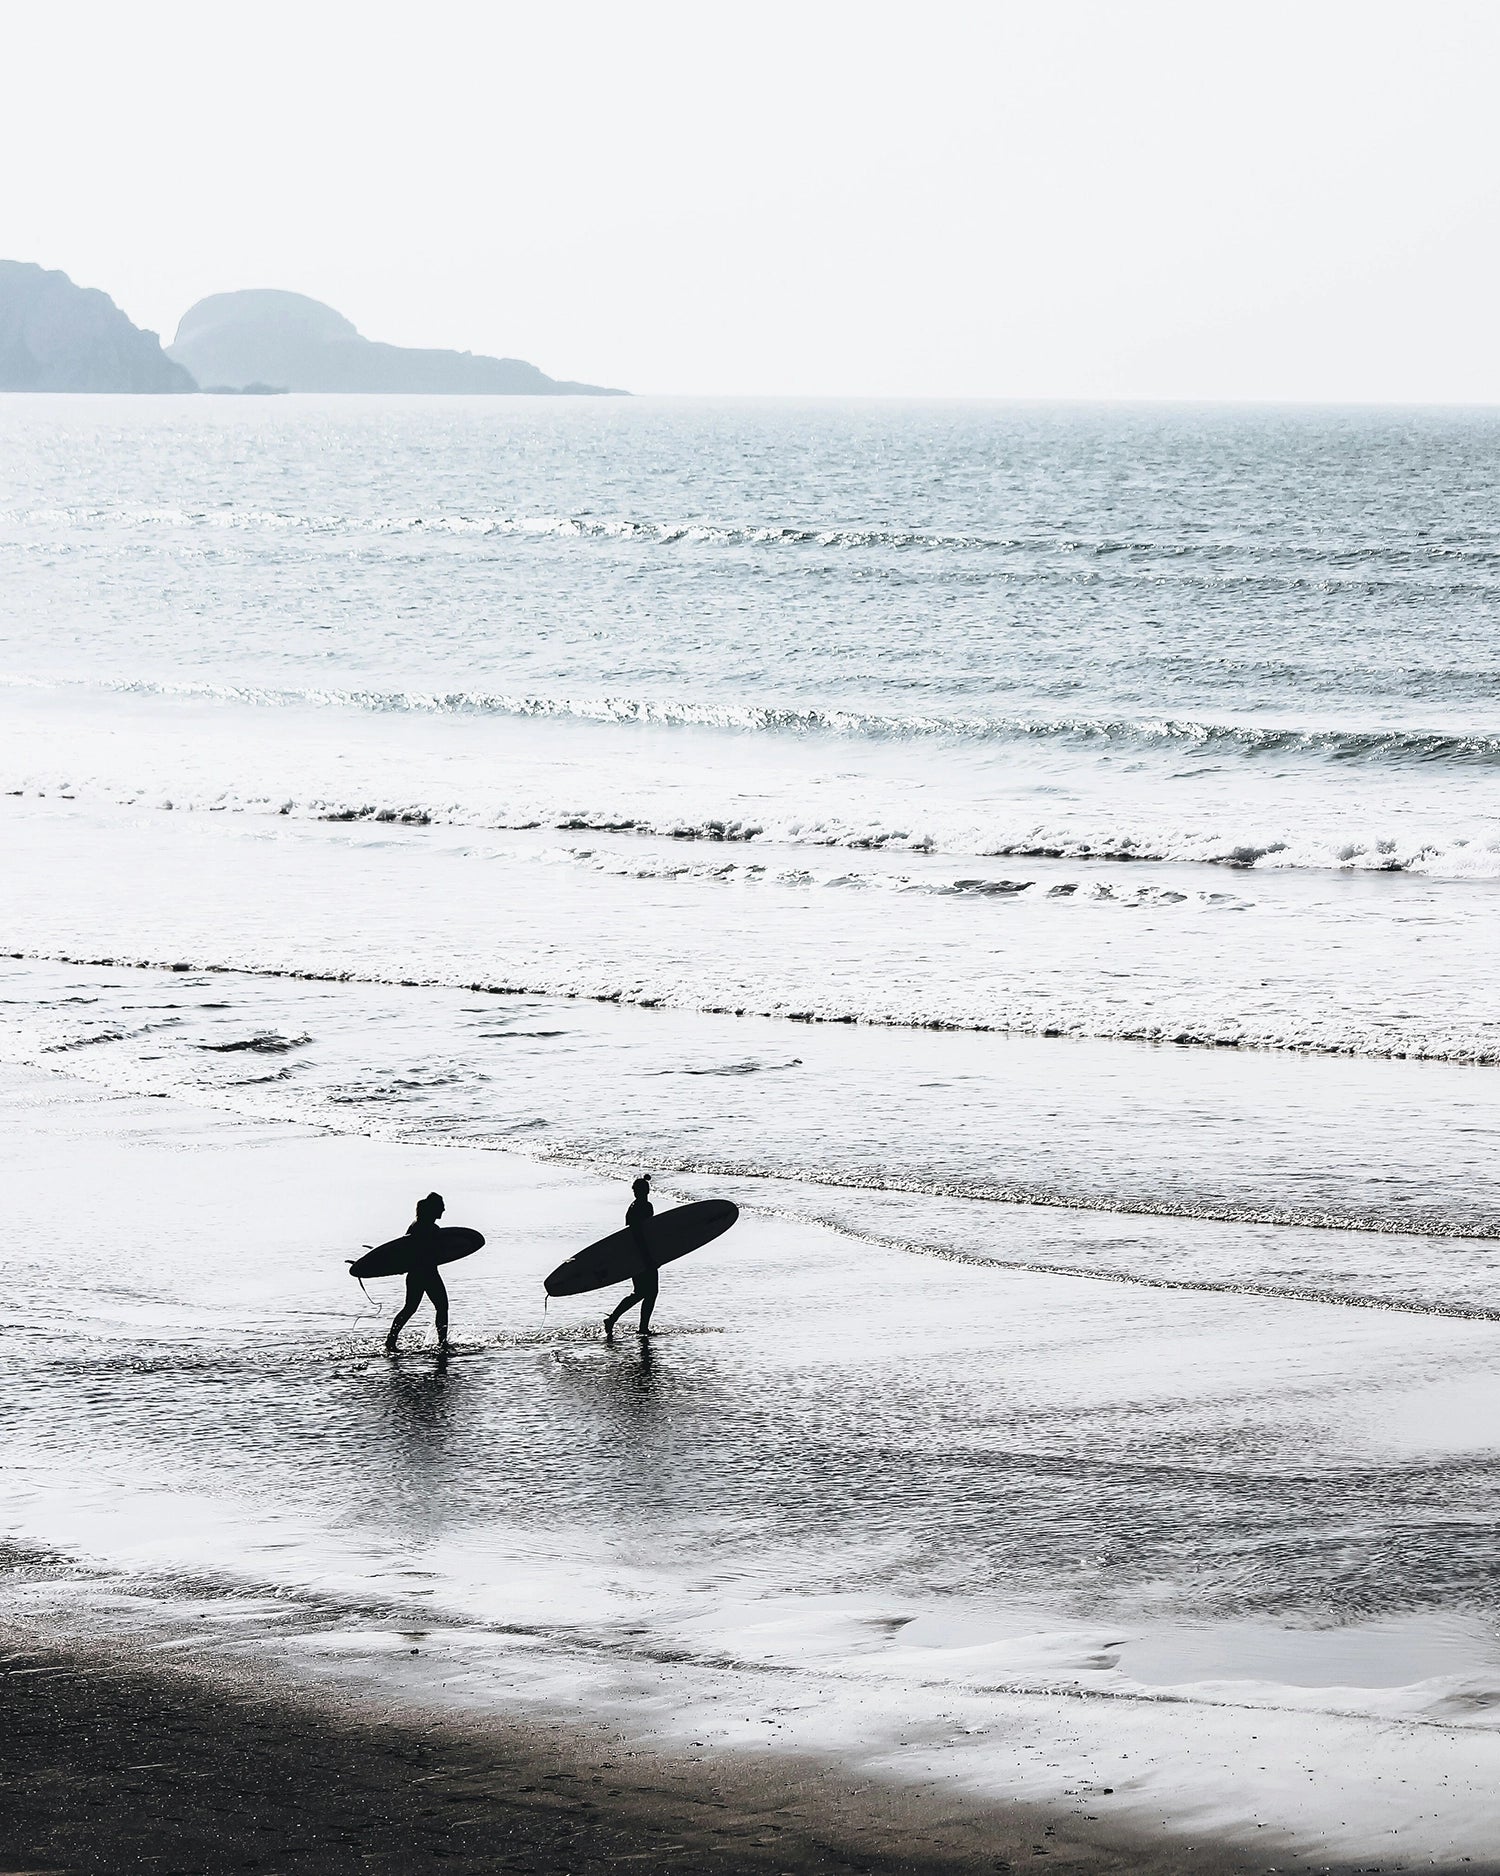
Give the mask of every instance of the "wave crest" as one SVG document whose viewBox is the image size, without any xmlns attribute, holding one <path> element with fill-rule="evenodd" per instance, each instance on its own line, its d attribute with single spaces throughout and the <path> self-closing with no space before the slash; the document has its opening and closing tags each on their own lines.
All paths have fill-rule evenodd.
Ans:
<svg viewBox="0 0 1500 1876">
<path fill-rule="evenodd" d="M 1134 559 L 1235 567 L 1254 577 L 1255 568 L 1308 568 L 1333 579 L 1456 567 L 1485 572 L 1500 570 L 1500 550 L 1491 539 L 1364 538 L 1333 543 L 1314 537 L 1284 537 L 1270 551 L 1260 539 L 1227 532 L 1215 534 L 1096 533 L 1058 528 L 949 528 L 882 522 L 815 520 L 783 522 L 580 512 L 468 511 L 439 509 L 429 512 L 329 510 L 322 513 L 232 505 L 191 507 L 135 503 L 34 505 L 0 510 L 0 526 L 23 528 L 121 528 L 276 534 L 514 537 L 636 542 L 657 545 L 961 552 L 1105 560 Z"/>
<path fill-rule="evenodd" d="M 324 687 L 273 687 L 203 682 L 166 683 L 142 679 L 119 679 L 106 687 L 120 694 L 193 698 L 252 706 L 342 708 L 374 713 L 415 713 L 562 720 L 660 728 L 701 728 L 751 734 L 825 735 L 876 740 L 947 740 L 970 743 L 1060 743 L 1082 748 L 1159 751 L 1168 755 L 1300 756 L 1332 763 L 1500 766 L 1500 731 L 1238 722 L 1205 717 L 1161 715 L 900 713 L 815 705 L 726 703 L 600 695 L 563 696 L 470 690 L 440 692 Z M 0 681 L 17 686 L 29 680 L 6 677 Z"/>
</svg>

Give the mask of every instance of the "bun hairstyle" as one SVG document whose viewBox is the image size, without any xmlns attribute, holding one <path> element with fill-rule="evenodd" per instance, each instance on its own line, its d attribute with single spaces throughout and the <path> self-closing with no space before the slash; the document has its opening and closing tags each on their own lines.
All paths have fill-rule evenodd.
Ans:
<svg viewBox="0 0 1500 1876">
<path fill-rule="evenodd" d="M 416 1206 L 416 1216 L 419 1222 L 429 1222 L 442 1214 L 445 1209 L 445 1203 L 441 1195 L 432 1191 L 426 1197 L 419 1200 Z"/>
<path fill-rule="evenodd" d="M 649 1175 L 642 1174 L 633 1181 L 633 1191 L 639 1196 L 649 1190 L 650 1182 Z"/>
</svg>

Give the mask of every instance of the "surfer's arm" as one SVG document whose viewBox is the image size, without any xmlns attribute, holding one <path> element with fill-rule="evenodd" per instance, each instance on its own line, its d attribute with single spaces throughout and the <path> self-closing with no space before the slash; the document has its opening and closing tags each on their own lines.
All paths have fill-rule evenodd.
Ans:
<svg viewBox="0 0 1500 1876">
<path fill-rule="evenodd" d="M 657 1269 L 650 1219 L 644 1220 L 627 1215 L 627 1224 L 642 1270 L 649 1271 Z"/>
</svg>

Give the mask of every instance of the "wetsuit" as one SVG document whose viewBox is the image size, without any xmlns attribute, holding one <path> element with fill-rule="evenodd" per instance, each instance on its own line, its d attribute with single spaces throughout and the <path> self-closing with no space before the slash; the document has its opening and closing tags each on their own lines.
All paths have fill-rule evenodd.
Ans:
<svg viewBox="0 0 1500 1876">
<path fill-rule="evenodd" d="M 655 1213 L 648 1198 L 636 1198 L 626 1213 L 626 1227 L 633 1239 L 638 1261 L 633 1290 L 611 1313 L 606 1322 L 606 1331 L 611 1330 L 620 1316 L 637 1303 L 641 1305 L 640 1330 L 648 1330 L 658 1292 L 659 1282 L 654 1252 L 652 1223 Z"/>
<path fill-rule="evenodd" d="M 406 1291 L 404 1304 L 394 1319 L 387 1338 L 387 1346 L 392 1347 L 405 1325 L 416 1311 L 425 1295 L 432 1300 L 439 1343 L 447 1342 L 448 1296 L 437 1267 L 436 1257 L 438 1225 L 420 1220 L 408 1227 L 407 1237 L 430 1245 L 432 1256 L 419 1262 L 415 1258 L 406 1275 Z"/>
</svg>

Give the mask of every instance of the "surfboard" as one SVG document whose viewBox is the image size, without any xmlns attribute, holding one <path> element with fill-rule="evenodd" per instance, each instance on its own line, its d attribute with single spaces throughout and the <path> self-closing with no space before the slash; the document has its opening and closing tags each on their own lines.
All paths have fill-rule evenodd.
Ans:
<svg viewBox="0 0 1500 1876">
<path fill-rule="evenodd" d="M 543 1281 L 547 1295 L 556 1297 L 580 1294 L 625 1281 L 633 1281 L 638 1261 L 638 1250 L 628 1229 L 622 1229 L 588 1246 L 554 1269 Z M 653 1221 L 654 1250 L 657 1267 L 680 1258 L 725 1233 L 737 1219 L 739 1208 L 729 1201 L 709 1200 L 687 1204 L 656 1215 Z"/>
<path fill-rule="evenodd" d="M 433 1258 L 430 1238 L 420 1241 L 404 1235 L 378 1246 L 350 1265 L 350 1274 L 357 1278 L 372 1278 L 406 1273 L 414 1262 L 447 1264 L 477 1252 L 486 1243 L 483 1235 L 476 1230 L 459 1227 L 439 1227 L 436 1233 L 437 1255 Z"/>
</svg>

